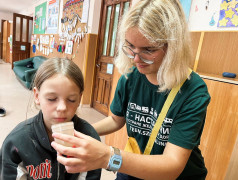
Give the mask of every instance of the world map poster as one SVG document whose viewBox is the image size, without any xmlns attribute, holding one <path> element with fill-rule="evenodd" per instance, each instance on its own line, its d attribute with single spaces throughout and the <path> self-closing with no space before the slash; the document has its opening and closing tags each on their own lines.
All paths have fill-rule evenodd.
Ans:
<svg viewBox="0 0 238 180">
<path fill-rule="evenodd" d="M 238 0 L 222 0 L 220 7 L 220 14 L 219 18 L 218 27 L 238 27 Z"/>
</svg>

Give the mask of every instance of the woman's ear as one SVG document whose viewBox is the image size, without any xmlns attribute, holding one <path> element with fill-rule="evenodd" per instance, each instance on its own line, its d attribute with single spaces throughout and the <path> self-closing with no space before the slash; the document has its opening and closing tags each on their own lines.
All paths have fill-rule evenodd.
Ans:
<svg viewBox="0 0 238 180">
<path fill-rule="evenodd" d="M 35 86 L 33 89 L 34 96 L 34 100 L 36 105 L 40 105 L 39 96 L 39 91 Z"/>
</svg>

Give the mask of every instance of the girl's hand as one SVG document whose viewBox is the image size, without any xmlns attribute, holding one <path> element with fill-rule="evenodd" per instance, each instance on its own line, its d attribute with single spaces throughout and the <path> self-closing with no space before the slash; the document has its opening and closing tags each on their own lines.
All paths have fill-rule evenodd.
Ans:
<svg viewBox="0 0 238 180">
<path fill-rule="evenodd" d="M 64 165 L 68 173 L 72 173 L 85 172 L 91 170 L 102 168 L 106 168 L 111 154 L 110 147 L 91 137 L 83 134 L 79 132 L 75 131 L 74 136 L 67 135 L 58 133 L 54 133 L 51 135 L 55 138 L 74 144 L 74 147 L 67 147 L 59 144 L 53 141 L 51 144 L 53 148 L 57 151 L 57 161 Z"/>
</svg>

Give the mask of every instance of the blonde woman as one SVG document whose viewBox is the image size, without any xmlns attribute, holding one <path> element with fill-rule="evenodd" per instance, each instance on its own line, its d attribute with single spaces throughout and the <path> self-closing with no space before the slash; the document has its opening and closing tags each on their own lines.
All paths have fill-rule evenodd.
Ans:
<svg viewBox="0 0 238 180">
<path fill-rule="evenodd" d="M 128 136 L 135 138 L 139 146 L 140 152 L 144 152 L 152 130 L 171 89 L 185 81 L 175 98 L 165 118 L 153 145 L 150 155 L 143 155 L 131 153 L 101 144 L 97 144 L 86 136 L 80 133 L 77 134 L 78 137 L 72 138 L 58 134 L 54 134 L 53 136 L 70 142 L 76 144 L 77 149 L 66 148 L 53 142 L 52 145 L 60 154 L 65 154 L 75 157 L 70 160 L 58 154 L 58 161 L 65 165 L 68 172 L 79 172 L 90 169 L 99 168 L 105 168 L 112 171 L 118 171 L 117 176 L 117 180 L 124 180 L 145 179 L 154 180 L 163 179 L 167 180 L 172 179 L 192 180 L 205 179 L 207 172 L 202 155 L 198 147 L 200 143 L 200 139 L 205 121 L 207 107 L 210 101 L 210 97 L 205 83 L 197 74 L 193 72 L 189 75 L 189 67 L 191 58 L 189 34 L 185 17 L 181 6 L 178 0 L 141 0 L 134 6 L 129 11 L 124 17 L 122 21 L 119 33 L 120 42 L 119 44 L 118 55 L 115 60 L 115 64 L 122 76 L 118 82 L 113 101 L 110 108 L 113 115 L 93 125 L 100 135 L 105 135 L 117 131 L 126 124 Z M 83 149 L 84 153 L 79 152 Z"/>
</svg>

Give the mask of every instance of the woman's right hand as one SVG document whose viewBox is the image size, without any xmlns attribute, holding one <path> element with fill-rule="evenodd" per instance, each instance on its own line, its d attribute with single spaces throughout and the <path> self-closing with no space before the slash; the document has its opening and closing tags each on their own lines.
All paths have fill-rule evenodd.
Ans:
<svg viewBox="0 0 238 180">
<path fill-rule="evenodd" d="M 69 173 L 75 173 L 84 172 L 96 169 L 102 168 L 106 168 L 111 155 L 111 152 L 110 147 L 91 137 L 83 134 L 77 131 L 75 131 L 74 136 L 71 136 L 58 133 L 53 133 L 52 137 L 74 144 L 74 147 L 67 147 L 59 144 L 54 141 L 51 144 L 53 148 L 57 151 L 57 159 L 61 164 L 65 165 L 66 171 Z"/>
</svg>

